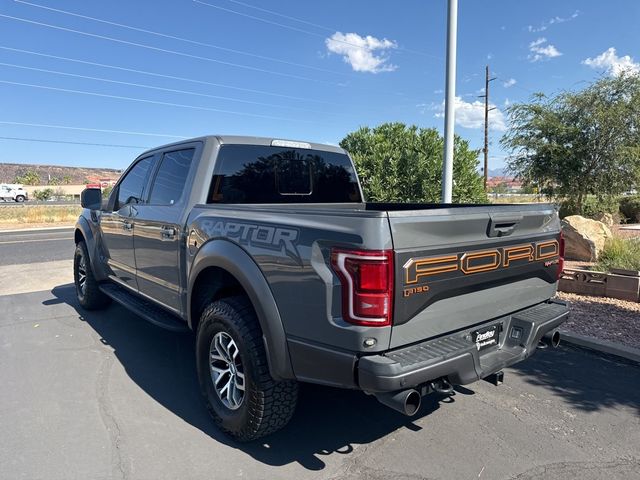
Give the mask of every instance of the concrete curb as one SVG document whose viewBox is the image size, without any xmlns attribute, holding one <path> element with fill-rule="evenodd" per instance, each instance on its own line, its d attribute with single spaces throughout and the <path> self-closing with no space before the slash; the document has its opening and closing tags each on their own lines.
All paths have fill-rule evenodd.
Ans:
<svg viewBox="0 0 640 480">
<path fill-rule="evenodd" d="M 573 333 L 561 331 L 561 341 L 600 352 L 624 358 L 635 362 L 640 363 L 640 349 L 634 348 L 604 340 L 584 336 Z"/>
</svg>

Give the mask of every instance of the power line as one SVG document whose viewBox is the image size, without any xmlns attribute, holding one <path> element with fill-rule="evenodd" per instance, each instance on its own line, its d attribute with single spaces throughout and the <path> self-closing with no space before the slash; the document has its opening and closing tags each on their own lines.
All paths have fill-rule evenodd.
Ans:
<svg viewBox="0 0 640 480">
<path fill-rule="evenodd" d="M 193 0 L 193 2 L 213 8 L 223 11 L 241 16 L 259 21 L 301 33 L 303 33 L 321 38 L 325 38 L 324 35 L 294 27 L 284 24 L 272 21 L 234 10 L 204 2 L 200 0 Z M 364 48 L 360 45 L 350 44 L 351 45 L 360 48 Z M 341 43 L 347 43 L 346 41 Z"/>
<path fill-rule="evenodd" d="M 229 85 L 189 78 L 135 69 L 119 66 L 88 61 L 27 50 L 8 47 L 0 45 L 0 49 L 10 51 L 66 61 L 100 67 L 163 78 L 173 79 L 193 83 L 218 87 L 259 94 L 267 95 L 295 100 L 334 105 L 340 105 L 334 102 L 329 102 L 315 99 L 300 97 L 278 93 Z"/>
<path fill-rule="evenodd" d="M 305 68 L 345 76 L 354 76 L 346 73 L 305 64 L 298 63 L 285 60 L 221 46 L 186 38 L 159 32 L 124 24 L 98 18 L 80 14 L 75 12 L 67 11 L 33 3 L 23 0 L 13 0 L 18 3 L 59 13 L 98 22 L 109 25 L 158 36 L 188 43 L 220 50 L 228 52 L 280 63 L 292 66 Z"/>
<path fill-rule="evenodd" d="M 125 145 L 113 144 L 95 143 L 53 140 L 34 138 L 12 137 L 0 136 L 0 140 L 22 141 L 27 142 L 53 143 L 58 144 L 64 144 L 81 145 L 90 146 L 113 147 L 119 148 L 142 149 L 147 149 L 152 147 L 144 146 Z"/>
<path fill-rule="evenodd" d="M 68 93 L 72 93 L 98 97 L 132 101 L 151 104 L 184 108 L 236 115 L 287 121 L 296 122 L 313 123 L 306 120 L 295 120 L 287 118 L 258 114 L 219 109 L 193 105 L 172 103 L 138 98 L 106 94 L 70 89 L 18 82 L 4 80 L 0 80 L 0 83 L 4 84 L 28 87 Z"/>
<path fill-rule="evenodd" d="M 284 18 L 298 22 L 321 29 L 328 31 L 335 32 L 336 29 L 328 27 L 314 23 L 298 18 L 270 10 L 253 5 L 248 4 L 237 0 L 228 0 L 229 2 L 243 6 L 249 8 L 271 14 L 279 17 Z"/>
<path fill-rule="evenodd" d="M 311 77 L 307 77 L 255 67 L 247 65 L 234 63 L 182 52 L 124 40 L 106 36 L 45 23 L 8 15 L 0 14 L 0 17 L 54 29 L 78 34 L 94 38 L 102 39 L 118 43 L 147 49 L 161 52 L 214 63 L 265 73 L 301 80 L 338 86 L 342 85 L 339 83 L 326 81 Z"/>
<path fill-rule="evenodd" d="M 58 125 L 49 124 L 29 123 L 24 122 L 4 121 L 0 120 L 0 124 L 5 125 L 22 126 L 44 128 L 61 129 L 83 131 L 120 134 L 146 136 L 159 137 L 182 139 L 185 139 L 190 137 L 174 135 L 144 132 L 104 129 Z"/>
<path fill-rule="evenodd" d="M 191 95 L 249 104 L 269 107 L 294 109 L 304 111 L 315 113 L 326 114 L 325 112 L 299 107 L 276 104 L 267 103 L 222 96 L 184 90 L 161 87 L 150 85 L 116 80 L 99 77 L 90 76 L 59 71 L 0 62 L 0 66 L 4 66 L 21 69 L 72 77 L 123 85 L 181 94 Z M 340 114 L 330 114 L 333 115 L 342 115 Z"/>
<path fill-rule="evenodd" d="M 223 11 L 248 18 L 290 30 L 325 39 L 325 35 L 295 27 L 252 15 L 205 2 L 201 0 L 192 0 L 193 2 Z M 268 10 L 257 7 L 250 6 L 240 2 L 234 2 L 253 8 L 286 18 L 308 24 L 331 31 L 338 31 L 338 29 L 333 29 L 315 24 L 299 19 L 281 14 Z M 400 47 L 397 47 L 397 50 L 404 51 L 415 54 L 440 60 L 443 58 L 423 52 Z M 349 42 L 343 40 L 333 39 L 333 41 L 362 49 L 367 49 L 362 45 Z"/>
</svg>

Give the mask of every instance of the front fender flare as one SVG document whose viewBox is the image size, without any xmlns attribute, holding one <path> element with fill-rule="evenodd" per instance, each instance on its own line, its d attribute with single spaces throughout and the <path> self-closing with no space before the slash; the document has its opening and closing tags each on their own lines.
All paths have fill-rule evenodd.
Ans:
<svg viewBox="0 0 640 480">
<path fill-rule="evenodd" d="M 81 215 L 76 222 L 74 232 L 74 238 L 76 237 L 76 233 L 79 231 L 87 247 L 87 250 L 89 254 L 90 265 L 95 276 L 99 281 L 107 278 L 107 274 L 104 270 L 104 266 L 98 260 L 100 257 L 95 234 L 89 222 L 85 216 Z"/>
<path fill-rule="evenodd" d="M 189 275 L 187 308 L 189 325 L 192 329 L 196 319 L 191 318 L 191 296 L 196 279 L 203 270 L 209 267 L 216 267 L 225 270 L 237 280 L 246 292 L 256 312 L 263 334 L 263 341 L 265 348 L 270 372 L 272 377 L 277 380 L 294 379 L 284 328 L 274 296 L 262 271 L 248 253 L 236 244 L 224 239 L 216 239 L 205 243 L 199 250 L 191 265 Z"/>
</svg>

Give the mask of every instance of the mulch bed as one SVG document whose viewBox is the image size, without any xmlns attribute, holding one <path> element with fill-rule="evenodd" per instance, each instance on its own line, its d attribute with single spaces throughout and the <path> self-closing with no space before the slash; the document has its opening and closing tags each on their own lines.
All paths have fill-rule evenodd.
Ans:
<svg viewBox="0 0 640 480">
<path fill-rule="evenodd" d="M 577 334 L 618 343 L 631 347 L 640 348 L 640 303 L 604 297 L 594 297 L 562 292 L 558 292 L 557 297 L 569 304 L 571 314 L 568 320 L 562 325 L 561 329 Z"/>
</svg>

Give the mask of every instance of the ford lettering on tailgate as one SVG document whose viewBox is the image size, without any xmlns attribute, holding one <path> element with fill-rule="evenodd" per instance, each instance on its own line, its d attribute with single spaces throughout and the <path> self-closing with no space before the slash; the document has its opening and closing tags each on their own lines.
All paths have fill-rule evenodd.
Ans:
<svg viewBox="0 0 640 480">
<path fill-rule="evenodd" d="M 556 239 L 487 249 L 425 257 L 411 258 L 403 264 L 404 283 L 406 287 L 403 291 L 403 295 L 407 297 L 417 293 L 425 293 L 429 291 L 429 286 L 424 284 L 446 273 L 450 273 L 449 278 L 460 276 L 465 276 L 504 269 L 534 262 L 544 262 L 544 266 L 550 266 L 556 263 L 559 256 L 560 246 Z M 424 285 L 414 286 L 420 283 Z"/>
</svg>

